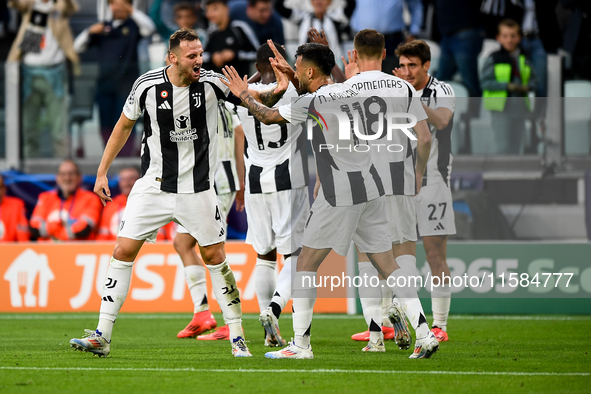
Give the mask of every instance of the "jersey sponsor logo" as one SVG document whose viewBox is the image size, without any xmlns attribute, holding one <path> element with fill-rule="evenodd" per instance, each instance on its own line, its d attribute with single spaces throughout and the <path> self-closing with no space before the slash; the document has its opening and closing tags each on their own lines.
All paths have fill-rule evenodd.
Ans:
<svg viewBox="0 0 591 394">
<path fill-rule="evenodd" d="M 183 114 L 175 119 L 175 124 L 177 128 L 181 129 L 185 129 L 189 126 L 188 125 L 189 118 Z"/>
<path fill-rule="evenodd" d="M 158 105 L 158 109 L 166 110 L 170 110 L 171 108 L 171 107 L 168 101 L 164 101 L 159 107 Z"/>
<path fill-rule="evenodd" d="M 173 142 L 186 142 L 193 141 L 198 139 L 197 129 L 195 128 L 191 128 L 193 129 L 189 129 L 180 131 L 171 131 L 169 132 L 170 136 L 170 141 Z"/>
</svg>

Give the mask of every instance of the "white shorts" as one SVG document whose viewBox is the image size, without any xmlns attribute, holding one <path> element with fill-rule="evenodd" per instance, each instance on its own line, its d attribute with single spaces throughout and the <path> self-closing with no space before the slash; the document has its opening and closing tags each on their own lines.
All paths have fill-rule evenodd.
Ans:
<svg viewBox="0 0 591 394">
<path fill-rule="evenodd" d="M 291 254 L 301 247 L 305 221 L 310 209 L 307 187 L 269 193 L 255 194 L 245 193 L 245 207 L 247 215 L 248 230 L 245 243 L 252 245 L 257 254 L 264 255 L 276 248 L 279 254 Z"/>
<path fill-rule="evenodd" d="M 151 243 L 155 242 L 157 234 L 159 228 L 173 221 L 184 226 L 193 237 L 198 241 L 201 246 L 207 246 L 225 241 L 225 226 L 218 207 L 215 193 L 213 189 L 197 193 L 170 193 L 164 192 L 150 185 L 141 178 L 134 185 L 128 199 L 121 223 L 118 236 L 138 240 L 146 240 Z"/>
<path fill-rule="evenodd" d="M 227 219 L 229 212 L 233 205 L 236 196 L 236 192 L 229 192 L 231 193 L 226 193 L 216 196 L 218 205 L 222 218 L 224 225 L 224 230 L 225 228 L 223 239 L 226 240 Z M 190 232 L 182 226 L 178 224 L 176 231 L 176 233 L 188 234 Z"/>
<path fill-rule="evenodd" d="M 361 253 L 379 253 L 388 251 L 392 249 L 392 244 L 390 236 L 387 211 L 385 198 L 381 197 L 368 202 L 349 206 L 341 206 L 333 207 L 325 200 L 323 194 L 319 193 L 311 208 L 310 213 L 305 224 L 303 242 L 304 246 L 315 249 L 325 249 L 330 248 L 340 255 L 346 256 L 352 240 Z"/>
<path fill-rule="evenodd" d="M 419 193 L 415 198 L 419 232 L 421 236 L 436 236 L 451 235 L 456 233 L 455 220 L 451 190 L 445 183 L 441 182 L 435 184 L 422 187 Z"/>
<path fill-rule="evenodd" d="M 386 198 L 392 244 L 401 244 L 410 241 L 417 242 L 416 219 L 416 211 L 414 197 L 407 195 L 388 195 Z"/>
</svg>

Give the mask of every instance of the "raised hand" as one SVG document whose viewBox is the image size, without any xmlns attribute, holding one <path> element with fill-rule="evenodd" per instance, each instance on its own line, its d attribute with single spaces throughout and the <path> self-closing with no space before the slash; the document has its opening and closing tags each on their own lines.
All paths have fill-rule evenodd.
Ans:
<svg viewBox="0 0 591 394">
<path fill-rule="evenodd" d="M 276 61 L 276 65 L 277 69 L 284 73 L 294 73 L 294 71 L 287 61 L 279 52 L 274 44 L 272 40 L 268 40 L 267 42 L 269 46 L 273 52 L 274 56 L 274 60 Z"/>
<path fill-rule="evenodd" d="M 238 73 L 233 66 L 225 66 L 222 71 L 226 79 L 220 78 L 220 79 L 230 90 L 236 97 L 240 97 L 243 92 L 248 92 L 247 76 L 245 74 L 244 78 L 241 78 Z"/>
<path fill-rule="evenodd" d="M 311 27 L 308 32 L 307 34 L 310 41 L 316 43 L 323 44 L 321 45 L 329 46 L 329 44 L 325 34 L 324 30 L 319 31 L 315 28 Z"/>
<path fill-rule="evenodd" d="M 289 85 L 289 79 L 287 75 L 279 69 L 279 65 L 276 59 L 270 58 L 270 62 L 274 72 L 276 78 L 277 86 L 273 93 L 276 94 L 280 94 L 284 93 L 287 89 Z"/>
<path fill-rule="evenodd" d="M 349 50 L 348 53 L 348 63 L 347 60 L 343 57 L 345 56 L 341 56 L 341 58 L 345 67 L 345 77 L 348 79 L 360 72 L 359 71 L 359 68 L 357 62 L 357 53 L 354 49 L 353 51 Z"/>
<path fill-rule="evenodd" d="M 400 68 L 396 68 L 392 70 L 393 75 L 399 78 L 404 79 L 405 79 Z"/>
</svg>

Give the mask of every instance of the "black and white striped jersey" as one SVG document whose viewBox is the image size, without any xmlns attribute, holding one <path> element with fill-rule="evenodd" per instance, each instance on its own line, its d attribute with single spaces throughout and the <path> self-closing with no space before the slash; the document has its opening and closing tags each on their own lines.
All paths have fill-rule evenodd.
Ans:
<svg viewBox="0 0 591 394">
<path fill-rule="evenodd" d="M 251 115 L 245 107 L 238 107 L 238 114 L 241 119 L 245 136 L 245 161 L 246 171 L 245 190 L 252 194 L 268 193 L 298 188 L 309 185 L 308 161 L 308 152 L 306 136 L 302 131 L 302 125 L 282 124 L 265 125 Z M 299 96 L 294 86 L 290 83 L 289 87 L 280 100 L 275 104 L 274 108 L 284 105 L 288 105 Z M 266 84 L 257 83 L 248 85 L 251 89 L 259 91 L 267 90 L 277 84 Z"/>
<path fill-rule="evenodd" d="M 194 193 L 207 190 L 213 187 L 215 164 L 217 160 L 217 144 L 218 100 L 232 100 L 236 105 L 240 102 L 219 79 L 222 75 L 201 69 L 200 80 L 186 87 L 176 87 L 170 82 L 166 72 L 168 66 L 145 73 L 137 79 L 123 109 L 124 115 L 131 120 L 136 120 L 144 113 L 144 134 L 142 139 L 141 160 L 141 174 L 149 183 L 163 191 L 174 193 Z"/>
<path fill-rule="evenodd" d="M 434 126 L 429 124 L 432 137 L 431 148 L 429 159 L 423 179 L 423 186 L 430 185 L 437 183 L 442 182 L 449 186 L 450 177 L 453 158 L 451 151 L 451 134 L 453 126 L 453 116 L 448 125 L 443 130 L 437 130 Z M 442 107 L 450 109 L 454 114 L 455 110 L 455 95 L 452 87 L 444 82 L 439 81 L 430 75 L 428 83 L 421 91 L 417 91 L 418 96 L 421 97 L 421 102 L 433 110 Z"/>
<path fill-rule="evenodd" d="M 348 85 L 340 83 L 322 86 L 314 93 L 303 95 L 289 104 L 284 105 L 278 108 L 281 116 L 292 124 L 303 124 L 304 128 L 303 133 L 311 132 L 317 172 L 321 183 L 320 192 L 331 206 L 349 206 L 370 201 L 384 195 L 384 188 L 379 175 L 372 162 L 371 155 L 366 152 L 359 152 L 355 150 L 356 143 L 352 137 L 341 138 L 341 132 L 350 133 L 348 122 L 344 130 L 340 130 L 339 116 L 342 111 L 342 100 L 356 96 L 357 92 Z"/>
<path fill-rule="evenodd" d="M 218 122 L 218 159 L 215 172 L 215 185 L 216 195 L 224 194 L 239 191 L 240 187 L 236 164 L 235 135 L 234 130 L 242 124 L 236 112 L 236 106 L 228 102 L 218 102 L 218 113 L 219 117 Z"/>
<path fill-rule="evenodd" d="M 367 109 L 365 116 L 369 120 L 369 109 L 373 106 L 379 107 L 379 113 L 409 113 L 414 115 L 417 121 L 426 120 L 427 116 L 415 91 L 411 84 L 393 75 L 378 71 L 365 71 L 354 76 L 346 81 L 359 95 L 361 106 Z M 416 195 L 416 175 L 415 171 L 416 157 L 416 143 L 400 130 L 394 130 L 389 137 L 384 132 L 382 138 L 373 143 L 371 151 L 375 166 L 383 181 L 386 195 Z M 406 119 L 397 119 L 402 125 L 411 121 Z M 379 150 L 377 143 L 384 144 Z"/>
</svg>

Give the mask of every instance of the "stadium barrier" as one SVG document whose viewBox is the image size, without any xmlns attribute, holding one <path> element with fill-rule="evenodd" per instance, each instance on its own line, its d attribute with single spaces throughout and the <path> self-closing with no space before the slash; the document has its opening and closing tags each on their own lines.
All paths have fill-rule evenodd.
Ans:
<svg viewBox="0 0 591 394">
<path fill-rule="evenodd" d="M 589 262 L 591 243 L 450 242 L 447 255 L 454 287 L 453 291 L 452 313 L 545 314 L 591 314 L 591 266 Z M 80 243 L 49 243 L 5 244 L 0 247 L 0 272 L 2 276 L 0 295 L 4 301 L 0 306 L 0 312 L 98 312 L 106 272 L 113 247 L 112 243 Z M 185 280 L 181 262 L 171 243 L 160 243 L 155 245 L 145 244 L 136 260 L 128 297 L 123 307 L 122 312 L 192 312 L 192 304 Z M 321 313 L 361 313 L 360 304 L 353 299 L 357 293 L 355 286 L 344 287 L 345 279 L 358 279 L 354 255 L 346 259 L 332 252 L 318 273 L 318 278 L 325 278 L 319 289 L 314 311 Z M 259 309 L 255 294 L 253 273 L 257 255 L 249 245 L 239 242 L 227 242 L 226 251 L 240 291 L 244 313 L 258 313 Z M 422 245 L 417 244 L 417 278 L 421 281 L 419 293 L 426 311 L 430 313 L 430 295 L 425 286 L 429 282 L 430 272 Z M 212 311 L 219 312 L 219 308 L 209 285 L 209 297 Z M 287 304 L 286 311 L 291 311 L 291 304 Z"/>
<path fill-rule="evenodd" d="M 0 286 L 0 298 L 6 301 L 0 303 L 0 312 L 98 312 L 109 261 L 113 250 L 113 243 L 45 243 L 5 244 L 0 246 L 0 270 L 3 280 Z M 193 306 L 185 280 L 181 261 L 171 243 L 144 244 L 136 260 L 129 293 L 121 312 L 192 312 Z M 240 242 L 227 242 L 226 247 L 227 256 L 241 294 L 243 313 L 259 313 L 259 308 L 255 294 L 253 273 L 257 255 L 250 246 Z M 322 291 L 318 291 L 320 298 L 316 304 L 316 311 L 342 313 L 347 311 L 345 289 L 340 289 L 340 298 L 323 298 Z M 324 275 L 336 275 L 345 270 L 345 259 L 331 252 L 329 260 L 319 271 Z M 214 296 L 208 279 L 208 296 L 212 312 L 220 311 Z M 286 311 L 291 311 L 291 302 L 286 307 Z"/>
</svg>

